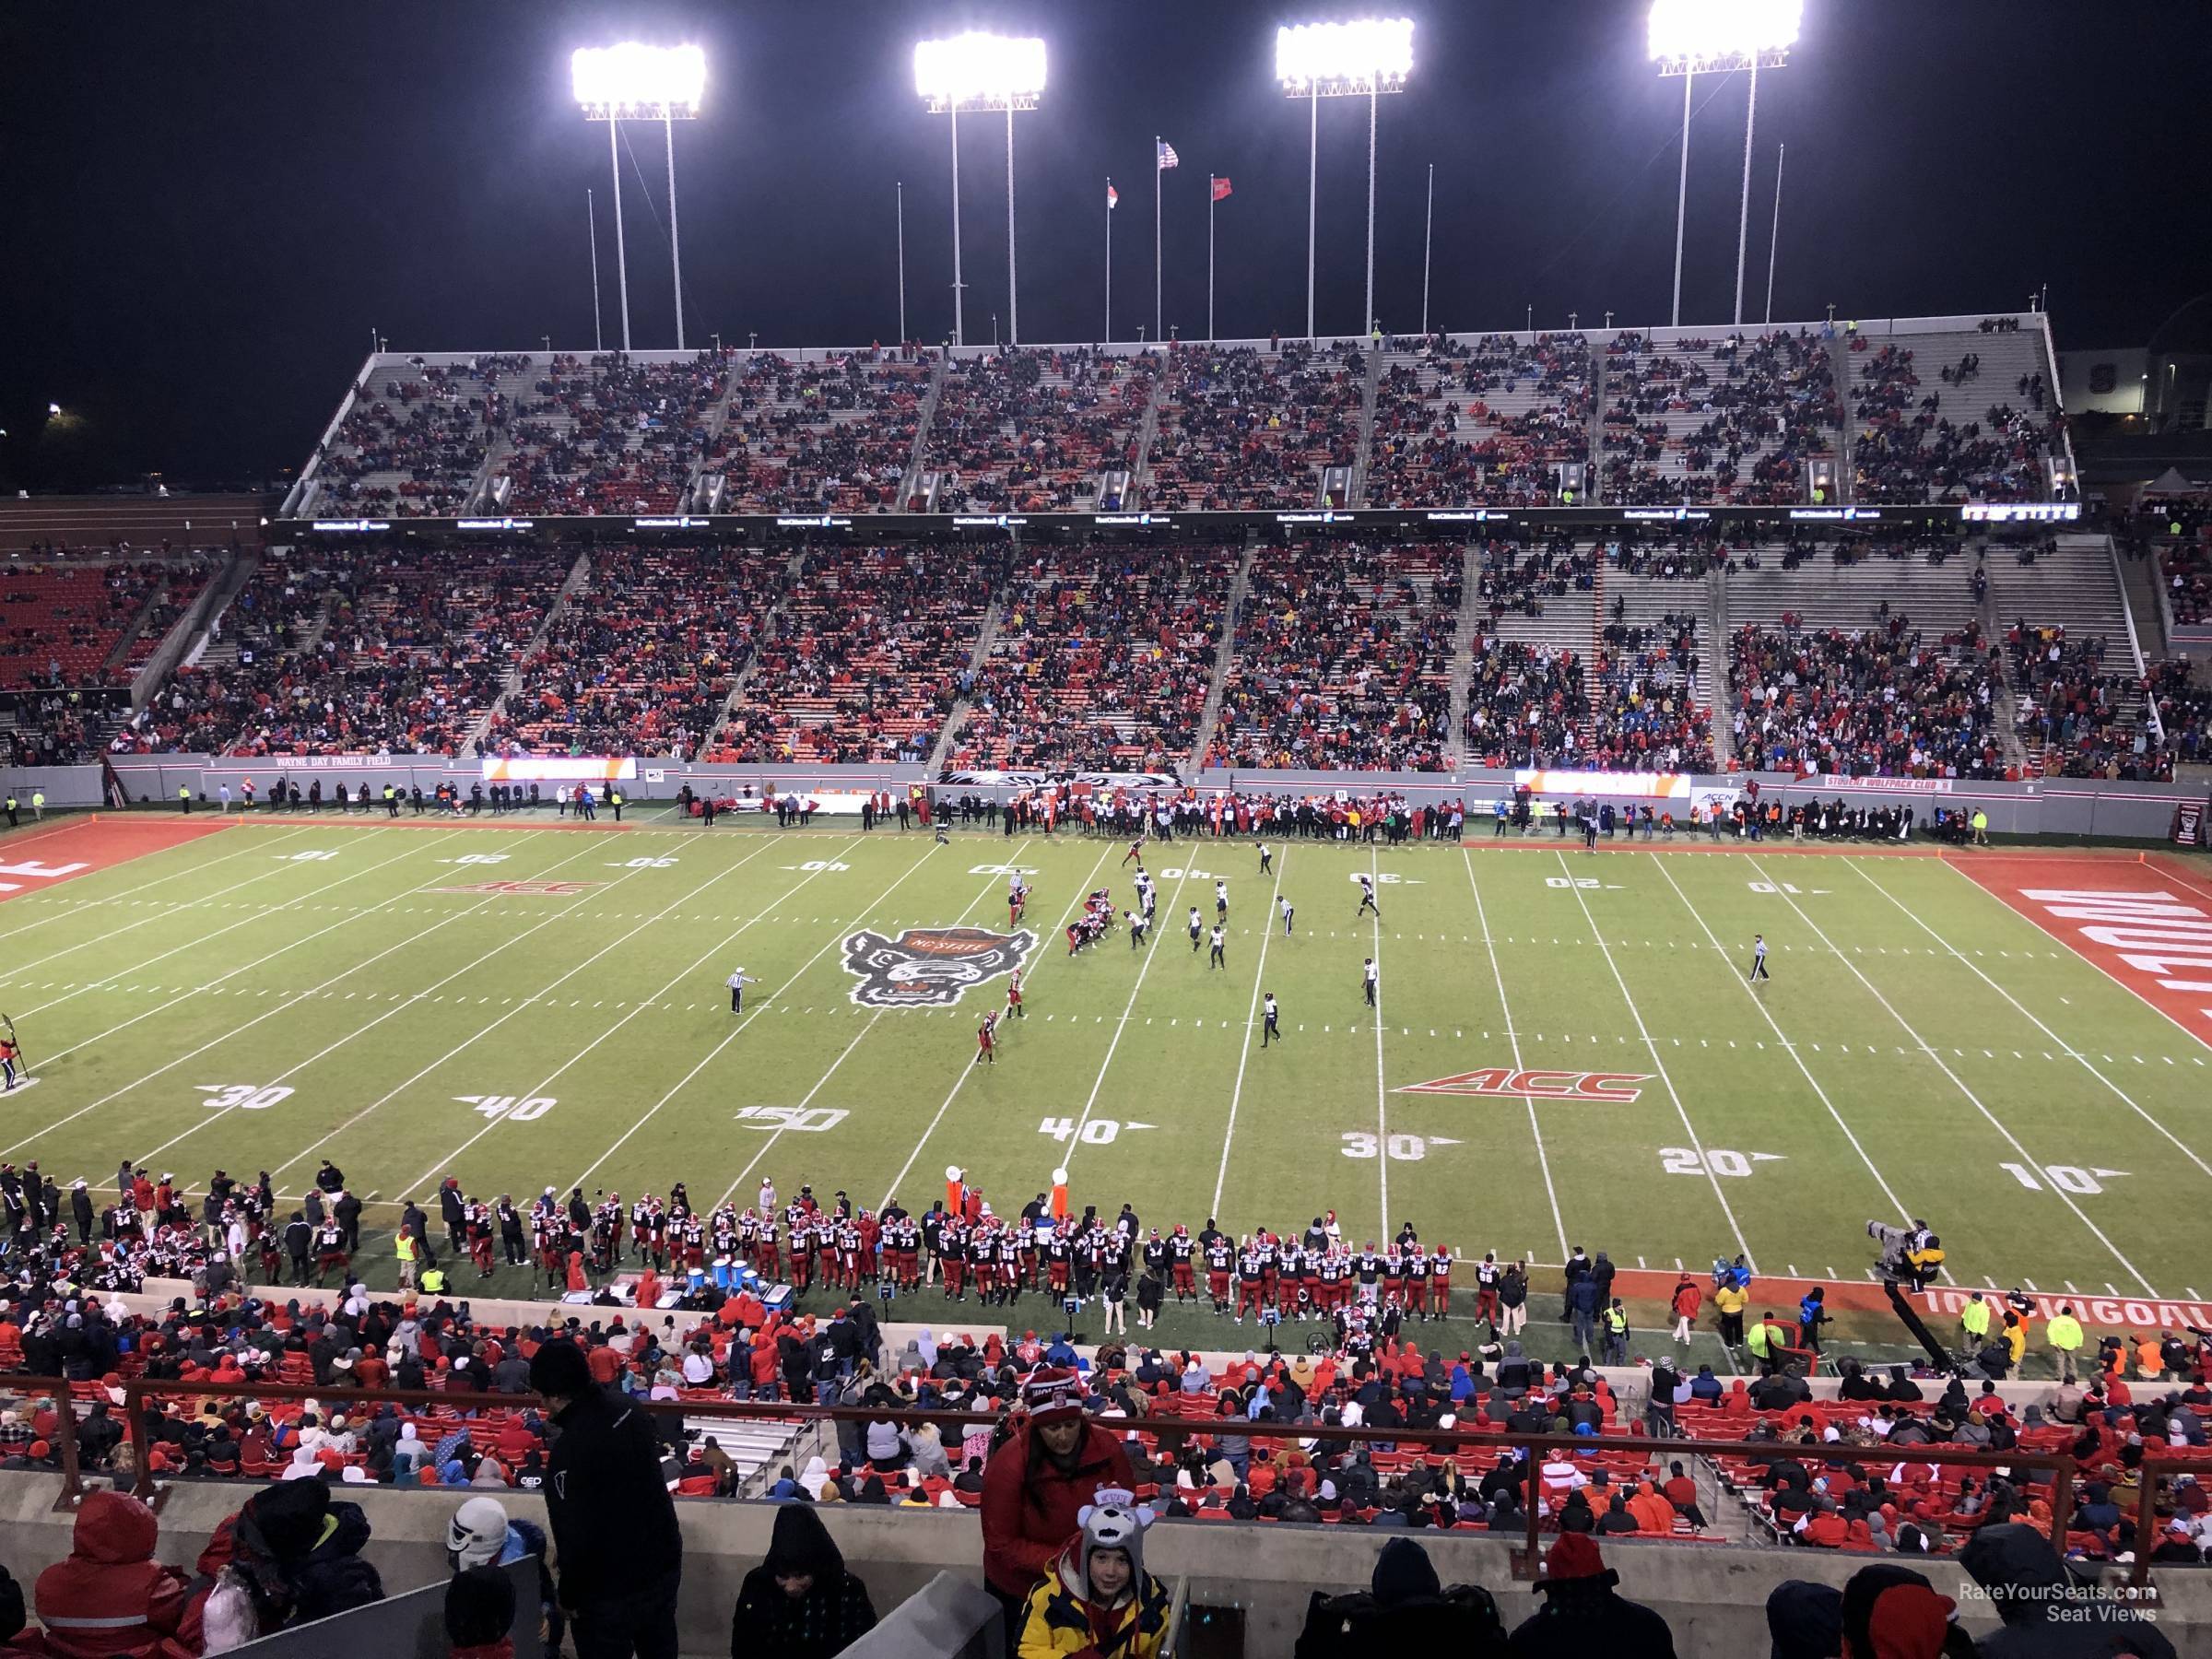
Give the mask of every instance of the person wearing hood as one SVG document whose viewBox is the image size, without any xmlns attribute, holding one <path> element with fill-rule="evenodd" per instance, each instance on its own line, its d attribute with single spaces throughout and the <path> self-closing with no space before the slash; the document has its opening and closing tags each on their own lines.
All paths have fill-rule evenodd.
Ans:
<svg viewBox="0 0 2212 1659">
<path fill-rule="evenodd" d="M 1971 1659 L 1980 1651 L 1967 1632 L 1950 1621 L 1957 1606 L 1953 1599 L 1937 1594 L 1925 1577 L 1904 1568 L 1877 1564 L 1861 1570 L 1846 1584 L 1840 1601 L 1842 1659 Z"/>
<path fill-rule="evenodd" d="M 924 1423 L 912 1431 L 911 1437 L 913 1474 L 917 1481 L 937 1478 L 950 1480 L 952 1473 L 948 1456 L 935 1423 Z"/>
<path fill-rule="evenodd" d="M 1165 1586 L 1143 1569 L 1143 1535 L 1155 1520 L 1151 1510 L 1137 1507 L 1128 1490 L 1108 1487 L 1078 1510 L 1077 1535 L 1067 1542 L 1027 1601 L 1017 1648 L 1018 1659 L 1057 1659 L 1110 1654 L 1115 1659 L 1157 1659 L 1166 1637 L 1171 1602 Z"/>
<path fill-rule="evenodd" d="M 1453 1659 L 1493 1659 L 1509 1652 L 1496 1603 L 1487 1590 L 1465 1584 L 1443 1588 L 1429 1554 L 1410 1538 L 1392 1538 L 1379 1551 L 1368 1591 L 1337 1595 L 1312 1593 L 1306 1623 L 1294 1651 L 1294 1659 L 1370 1659 L 1379 1641 L 1390 1642 L 1394 1652 L 1411 1642 L 1414 1651 L 1450 1653 Z"/>
<path fill-rule="evenodd" d="M 371 1536 L 370 1524 L 358 1505 L 332 1500 L 330 1487 L 319 1479 L 273 1485 L 253 1496 L 235 1518 L 230 1561 L 218 1577 L 203 1610 L 206 1654 L 220 1653 L 283 1629 L 306 1624 L 383 1598 L 378 1571 L 359 1553 Z"/>
<path fill-rule="evenodd" d="M 1768 1597 L 1765 1610 L 1771 1642 L 1771 1659 L 1837 1659 L 1841 1653 L 1843 1594 L 1833 1586 L 1798 1580 L 1787 1580 L 1776 1587 Z"/>
<path fill-rule="evenodd" d="M 986 1583 L 1006 1608 L 1009 1623 L 1018 1618 L 1039 1580 L 1050 1573 L 1100 1486 L 1124 1490 L 1134 1484 L 1127 1454 L 1118 1439 L 1083 1416 L 1081 1380 L 1074 1371 L 1048 1367 L 1033 1371 L 1021 1386 L 1024 1413 L 986 1464 L 980 1508 Z"/>
<path fill-rule="evenodd" d="M 841 1551 L 816 1510 L 794 1503 L 778 1510 L 766 1558 L 744 1579 L 734 1610 L 731 1646 L 732 1659 L 829 1659 L 874 1629 L 877 1619 L 865 1582 L 846 1569 Z"/>
<path fill-rule="evenodd" d="M 159 1530 L 155 1513 L 138 1500 L 115 1491 L 94 1491 L 86 1498 L 76 1517 L 70 1556 L 42 1571 L 34 1585 L 34 1607 L 45 1633 L 45 1651 L 58 1659 L 147 1659 L 190 1653 L 173 1640 L 188 1601 L 182 1574 L 153 1559 Z"/>
<path fill-rule="evenodd" d="M 1975 1651 L 1983 1659 L 2100 1659 L 2107 1654 L 2126 1653 L 2134 1659 L 2175 1659 L 2175 1649 L 2163 1634 L 2115 1600 L 2073 1594 L 2077 1583 L 2046 1536 L 2027 1524 L 1985 1524 L 1975 1530 L 1959 1551 L 1958 1561 L 1994 1601 L 2004 1626 L 1983 1639 Z"/>
<path fill-rule="evenodd" d="M 1675 1659 L 1671 1630 L 1659 1613 L 1618 1594 L 1618 1573 L 1605 1567 L 1597 1544 L 1585 1534 L 1561 1535 L 1544 1559 L 1544 1576 L 1533 1588 L 1545 1600 L 1536 1612 L 1512 1631 L 1509 1651 L 1517 1659 L 1583 1659 L 1600 1653 L 1609 1659 Z"/>
<path fill-rule="evenodd" d="M 545 1653 L 558 1653 L 564 1625 L 547 1563 L 548 1542 L 545 1532 L 531 1521 L 509 1519 L 504 1505 L 490 1497 L 477 1497 L 460 1503 L 449 1523 L 446 1543 L 448 1563 L 457 1574 L 526 1559 L 535 1561 Z"/>
</svg>

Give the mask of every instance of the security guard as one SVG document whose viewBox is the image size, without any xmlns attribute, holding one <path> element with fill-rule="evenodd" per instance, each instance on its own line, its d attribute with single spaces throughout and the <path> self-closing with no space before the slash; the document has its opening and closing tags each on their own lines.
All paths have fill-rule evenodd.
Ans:
<svg viewBox="0 0 2212 1659">
<path fill-rule="evenodd" d="M 398 793 L 394 785 L 388 782 L 383 786 L 383 800 L 386 806 L 388 818 L 396 819 L 399 816 Z"/>
<path fill-rule="evenodd" d="M 182 811 L 188 816 L 192 809 L 191 792 L 189 786 L 180 786 L 179 796 Z"/>
<path fill-rule="evenodd" d="M 32 805 L 34 812 L 34 819 L 42 820 L 43 809 L 45 804 L 42 790 L 35 788 L 32 797 Z"/>
<path fill-rule="evenodd" d="M 607 794 L 607 798 L 613 811 L 615 819 L 618 824 L 622 821 L 622 810 L 624 804 L 624 797 L 618 789 L 610 784 Z"/>
<path fill-rule="evenodd" d="M 9 828 L 13 829 L 18 826 L 18 803 L 15 794 L 11 791 L 6 798 L 6 810 Z"/>
</svg>

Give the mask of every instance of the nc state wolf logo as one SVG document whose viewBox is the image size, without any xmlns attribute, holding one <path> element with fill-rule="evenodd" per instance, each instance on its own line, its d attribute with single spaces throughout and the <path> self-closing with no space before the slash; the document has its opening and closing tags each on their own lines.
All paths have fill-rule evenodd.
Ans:
<svg viewBox="0 0 2212 1659">
<path fill-rule="evenodd" d="M 860 980 L 850 993 L 854 1003 L 879 1008 L 948 1006 L 959 1002 L 968 989 L 1018 969 L 1036 944 L 1036 935 L 1025 930 L 1008 935 L 970 927 L 908 928 L 893 939 L 869 930 L 855 933 L 845 940 L 844 967 Z"/>
</svg>

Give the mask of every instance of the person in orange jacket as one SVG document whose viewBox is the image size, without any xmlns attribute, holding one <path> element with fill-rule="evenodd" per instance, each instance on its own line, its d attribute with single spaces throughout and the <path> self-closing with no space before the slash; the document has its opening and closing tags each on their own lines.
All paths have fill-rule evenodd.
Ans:
<svg viewBox="0 0 2212 1659">
<path fill-rule="evenodd" d="M 174 1639 L 187 1603 L 184 1576 L 153 1559 L 159 1528 L 154 1512 L 136 1500 L 112 1490 L 88 1494 L 76 1517 L 70 1557 L 46 1569 L 35 1582 L 34 1603 L 48 1653 L 57 1659 L 182 1659 L 194 1651 Z"/>
</svg>

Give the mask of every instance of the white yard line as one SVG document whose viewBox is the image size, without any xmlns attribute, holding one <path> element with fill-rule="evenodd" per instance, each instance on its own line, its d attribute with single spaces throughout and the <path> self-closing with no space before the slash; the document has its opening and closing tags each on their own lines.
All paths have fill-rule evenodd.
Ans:
<svg viewBox="0 0 2212 1659">
<path fill-rule="evenodd" d="M 1487 917 L 1487 912 L 1476 877 L 1470 852 L 1463 845 L 1462 852 L 1477 910 L 1478 925 L 1482 933 L 1500 1003 L 1501 1013 L 1516 1072 L 1525 1069 L 1513 1018 Z M 1559 1239 L 1562 1262 L 1571 1253 L 1563 1217 L 1550 1169 L 1533 1096 L 1524 1096 L 1531 1130 Z"/>
<path fill-rule="evenodd" d="M 877 1206 L 878 1210 L 896 1194 L 975 1068 L 971 1059 L 963 1063 L 959 1073 Z M 1113 838 L 1105 838 L 1106 842 L 1094 865 L 1075 891 L 1057 925 L 1055 935 L 1063 934 L 1071 918 L 1077 913 L 1108 853 L 1112 850 Z M 1037 970 L 1040 973 L 1052 959 L 1048 953 L 1039 961 Z M 1147 949 L 1157 948 L 1159 941 Z"/>
<path fill-rule="evenodd" d="M 1582 888 L 1575 886 L 1572 869 L 1561 851 L 1557 854 L 1560 867 L 1613 975 L 1647 1053 L 1668 1093 L 1691 1146 L 1707 1172 L 1709 1183 L 1748 1265 L 1757 1271 L 1757 1263 L 1687 1112 L 1660 1053 L 1657 1041 L 1651 1037 L 1604 935 L 1588 906 Z"/>
<path fill-rule="evenodd" d="M 1388 1216 L 1389 1205 L 1388 1171 L 1390 1162 L 1385 1080 L 1381 975 L 1382 938 L 1380 910 L 1377 905 L 1373 925 L 1373 947 L 1376 971 L 1376 1001 L 1374 1010 L 1375 1053 L 1378 1123 L 1377 1144 L 1382 1231 L 1378 1236 L 1387 1240 L 1393 1236 Z M 1375 843 L 1370 842 L 1371 877 L 1380 885 Z"/>
<path fill-rule="evenodd" d="M 1075 1156 L 1082 1142 L 1082 1132 L 1097 1101 L 1123 1034 L 1131 1022 L 1133 1011 L 1151 963 L 1157 954 L 1158 939 L 1147 948 L 1121 1018 L 1116 1023 L 1106 1053 L 1075 1126 L 1075 1130 L 1060 1160 L 1060 1166 L 1071 1169 Z M 1190 850 L 1183 854 L 1182 875 L 1177 877 L 1173 902 L 1178 901 L 1189 878 L 1190 862 L 1198 845 L 1195 836 L 1185 839 Z"/>
<path fill-rule="evenodd" d="M 350 1130 L 406 1089 L 470 1047 L 510 1019 L 536 1005 L 549 993 L 607 951 L 659 919 L 659 915 L 646 920 L 539 990 L 516 1000 L 512 1007 L 500 1016 L 356 1113 L 335 1130 L 319 1136 L 315 1142 L 276 1167 L 272 1174 L 280 1173 L 322 1151 L 339 1136 Z M 716 872 L 675 903 L 687 903 L 724 877 L 777 844 L 784 838 L 779 834 Z M 641 872 L 641 867 L 627 873 L 606 889 L 608 893 L 621 882 Z M 409 999 L 410 1003 L 419 1001 L 427 990 Z M 525 1099 L 538 1091 L 533 1090 L 518 1099 Z M 595 893 L 588 897 L 605 897 L 604 893 Z M 564 910 L 560 914 L 564 916 L 570 912 Z"/>
<path fill-rule="evenodd" d="M 1700 910 L 1678 885 L 1664 854 L 1646 853 L 1702 931 L 1715 953 L 1715 962 L 1752 1003 L 1849 1142 L 1888 1199 L 1900 1221 L 1912 1222 L 1913 1214 L 1894 1191 L 1810 1068 L 1802 1053 L 1802 1046 L 1787 1039 L 1779 1024 L 1753 987 L 1730 966 L 1726 951 Z"/>
<path fill-rule="evenodd" d="M 65 888 L 53 894 L 58 907 L 50 914 L 0 933 L 0 943 L 56 921 L 67 919 L 91 908 L 119 903 L 135 894 L 166 882 L 203 875 L 210 868 L 263 849 L 270 843 L 248 837 L 248 844 L 230 853 L 194 863 L 187 867 L 155 877 L 114 894 L 89 899 L 69 899 Z M 195 844 L 192 841 L 140 856 L 149 857 Z M 183 908 L 194 901 L 186 900 L 174 902 L 176 908 Z"/>
<path fill-rule="evenodd" d="M 33 1135 L 0 1150 L 0 1154 L 15 1151 L 110 1102 L 269 1018 L 319 994 L 322 990 L 412 942 L 405 938 L 364 962 L 355 964 L 314 986 L 282 998 L 268 1010 L 147 1074 L 35 1132 Z M 269 959 L 356 921 L 351 917 L 304 935 L 254 961 L 247 963 L 120 1024 L 56 1053 L 56 1059 L 214 987 L 229 978 L 253 970 Z M 413 848 L 360 873 L 366 874 L 411 855 Z M 402 890 L 384 902 L 393 904 L 411 895 L 411 890 Z"/>
<path fill-rule="evenodd" d="M 1919 1052 L 1925 1053 L 2012 1148 L 2023 1162 L 2041 1169 L 2041 1164 L 1809 916 L 1783 884 L 1774 881 L 1755 858 L 1747 854 L 1747 863 L 1852 973 L 1911 1040 Z M 2158 1294 L 2147 1280 L 2064 1190 L 2053 1184 L 2050 1189 L 2154 1300 Z"/>
<path fill-rule="evenodd" d="M 267 1079 L 264 1088 L 284 1083 L 340 1049 L 418 1004 L 433 993 L 566 916 L 589 900 L 605 895 L 640 871 L 631 870 L 603 889 L 593 888 L 438 981 L 416 990 L 382 1014 L 352 1030 L 307 1058 Z M 145 1156 L 147 1162 L 241 1107 L 223 1107 Z M 416 943 L 451 923 L 477 912 L 500 896 L 493 893 L 410 936 L 409 943 Z M 587 846 L 521 879 L 542 879 L 593 851 Z M 274 1173 L 288 1168 L 320 1147 L 326 1137 L 319 1138 L 315 1145 L 279 1166 Z"/>
<path fill-rule="evenodd" d="M 1845 859 L 1846 865 L 1912 920 L 1948 953 L 1987 984 L 2065 1053 L 2080 1063 L 2096 1078 L 2208 1177 L 2212 1177 L 2212 1166 L 2127 1093 L 2084 1053 L 2067 1042 L 1963 953 L 1851 859 Z M 1994 898 L 1970 878 L 1961 875 L 1979 893 Z M 2005 906 L 2008 914 L 2018 917 L 2019 913 Z"/>
<path fill-rule="evenodd" d="M 1223 1193 L 1254 1025 L 1258 1018 L 1259 1001 L 1264 989 L 1265 959 L 1274 927 L 1279 920 L 1277 910 L 1283 870 L 1289 848 L 1286 842 L 1277 858 L 1270 861 L 1275 865 L 1275 879 L 1262 932 L 1262 944 L 1242 1041 L 1210 1214 L 1218 1215 Z"/>
<path fill-rule="evenodd" d="M 730 1045 L 779 996 L 787 992 L 830 950 L 841 947 L 848 936 L 869 918 L 907 879 L 931 861 L 928 853 L 922 857 L 912 860 L 905 870 L 848 922 L 841 925 L 781 984 L 759 1000 L 753 1011 L 739 1018 L 738 1023 L 582 1173 L 571 1184 L 579 1188 Z M 746 930 L 744 924 L 669 982 L 671 985 L 696 970 Z M 795 884 L 779 903 L 782 902 L 822 872 L 817 870 Z M 550 1077 L 530 1093 L 539 1093 L 554 1080 Z M 764 1145 L 755 1156 L 755 1163 L 769 1149 Z M 567 1064 L 572 1065 L 590 1052 L 588 1048 Z M 491 1127 L 471 1137 L 471 1145 Z M 863 842 L 857 841 L 843 851 L 849 853 Z M 771 1146 L 781 1128 L 770 1136 Z"/>
<path fill-rule="evenodd" d="M 244 918 L 208 932 L 96 980 L 77 984 L 64 995 L 24 1010 L 26 1014 L 41 1013 L 88 992 L 138 976 L 154 964 L 269 917 L 293 911 L 315 897 L 370 872 L 356 871 L 319 886 L 295 899 L 259 907 Z M 10 973 L 19 974 L 74 951 L 107 942 L 133 929 L 212 905 L 222 894 L 282 873 L 271 870 L 154 916 L 105 930 L 99 935 L 38 960 L 14 966 Z M 357 915 L 367 909 L 381 908 L 382 904 L 356 909 Z"/>
<path fill-rule="evenodd" d="M 843 1049 L 793 1110 L 796 1118 L 802 1118 L 816 1097 L 864 1040 L 890 1010 L 879 1008 L 865 1022 L 859 1033 Z M 785 1133 L 792 1120 L 787 1120 L 772 1130 L 731 1183 L 714 1207 L 724 1206 Z M 965 906 L 956 921 L 956 925 L 966 924 L 970 912 L 994 890 L 995 875 L 977 898 Z M 1017 864 L 1034 838 L 1026 835 L 1011 857 Z M 726 1037 L 716 1053 L 731 1040 Z"/>
</svg>

